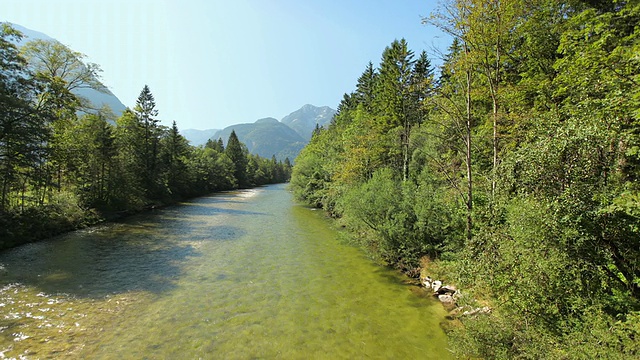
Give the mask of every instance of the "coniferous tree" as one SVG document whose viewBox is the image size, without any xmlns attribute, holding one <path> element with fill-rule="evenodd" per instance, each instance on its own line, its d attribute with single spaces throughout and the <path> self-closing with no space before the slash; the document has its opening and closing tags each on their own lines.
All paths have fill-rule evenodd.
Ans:
<svg viewBox="0 0 640 360">
<path fill-rule="evenodd" d="M 162 140 L 161 146 L 162 152 L 161 156 L 164 173 L 166 179 L 168 190 L 171 196 L 178 197 L 188 195 L 190 178 L 186 162 L 190 154 L 190 147 L 187 139 L 182 136 L 179 132 L 176 122 L 173 121 L 172 126 Z"/>
<path fill-rule="evenodd" d="M 322 132 L 323 128 L 317 123 L 316 123 L 315 127 L 312 133 L 312 138 L 318 135 Z"/>
<path fill-rule="evenodd" d="M 409 143 L 411 128 L 418 123 L 417 115 L 410 110 L 415 107 L 410 96 L 412 73 L 414 64 L 413 53 L 408 47 L 406 39 L 395 40 L 384 50 L 378 78 L 374 107 L 380 134 L 386 134 L 393 130 L 399 131 L 399 138 L 396 142 L 400 144 L 398 152 L 395 145 L 391 145 L 388 150 L 391 166 L 401 171 L 402 177 L 405 181 L 408 175 Z"/>
<path fill-rule="evenodd" d="M 114 175 L 115 157 L 117 153 L 113 126 L 107 122 L 106 115 L 102 112 L 84 115 L 73 129 L 73 165 L 75 176 L 73 180 L 79 191 L 79 195 L 83 205 L 90 208 L 100 207 L 107 208 L 111 206 L 110 201 L 112 197 L 111 191 L 115 182 Z"/>
<path fill-rule="evenodd" d="M 354 94 L 354 99 L 358 104 L 362 104 L 367 111 L 371 111 L 373 107 L 373 104 L 375 96 L 376 86 L 376 82 L 378 75 L 376 71 L 373 66 L 372 62 L 369 62 L 365 70 L 359 78 L 358 78 L 356 90 Z"/>
<path fill-rule="evenodd" d="M 145 195 L 147 193 L 146 186 L 147 181 L 146 177 L 147 165 L 146 160 L 143 155 L 145 150 L 145 142 L 144 144 L 145 130 L 134 112 L 127 108 L 123 113 L 116 121 L 115 141 L 117 149 L 116 164 L 116 170 L 119 181 L 114 184 L 114 197 L 113 201 L 117 207 L 128 209 L 135 209 L 141 207 L 146 202 Z"/>
<path fill-rule="evenodd" d="M 245 187 L 249 185 L 248 180 L 246 174 L 248 161 L 247 157 L 247 153 L 243 147 L 242 143 L 239 140 L 234 130 L 233 130 L 230 135 L 225 149 L 225 153 L 234 165 L 234 171 L 233 173 L 239 187 Z"/>
<path fill-rule="evenodd" d="M 144 167 L 143 177 L 145 188 L 151 198 L 157 194 L 161 187 L 158 168 L 159 144 L 161 131 L 158 125 L 159 121 L 156 117 L 158 114 L 156 107 L 155 100 L 148 86 L 146 84 L 141 91 L 136 101 L 136 105 L 133 111 L 142 129 L 141 152 L 138 156 L 141 156 Z"/>
<path fill-rule="evenodd" d="M 376 91 L 375 104 L 375 112 L 379 119 L 380 132 L 384 134 L 391 129 L 398 127 L 406 127 L 414 119 L 410 119 L 405 116 L 406 109 L 409 105 L 409 93 L 411 77 L 414 62 L 413 57 L 413 52 L 409 49 L 405 39 L 396 40 L 383 51 Z"/>
<path fill-rule="evenodd" d="M 209 148 L 221 153 L 224 152 L 224 144 L 222 140 L 222 139 L 215 140 L 213 139 L 208 139 L 205 145 L 205 147 Z"/>
<path fill-rule="evenodd" d="M 354 98 L 354 94 L 349 94 L 345 93 L 344 95 L 343 93 L 343 98 L 337 107 L 336 111 L 336 115 L 332 120 L 332 121 L 336 119 L 336 116 L 340 114 L 348 111 L 353 109 L 357 103 L 356 102 Z"/>
<path fill-rule="evenodd" d="M 422 51 L 415 63 L 412 71 L 410 84 L 411 100 L 411 107 L 410 111 L 415 112 L 408 115 L 416 118 L 416 123 L 421 124 L 424 120 L 425 122 L 427 106 L 426 102 L 429 96 L 433 95 L 435 89 L 433 68 L 430 61 L 427 56 L 426 52 Z"/>
</svg>

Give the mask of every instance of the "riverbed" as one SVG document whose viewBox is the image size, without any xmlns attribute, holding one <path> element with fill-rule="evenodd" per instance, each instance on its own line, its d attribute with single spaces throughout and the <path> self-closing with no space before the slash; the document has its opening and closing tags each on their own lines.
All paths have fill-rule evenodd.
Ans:
<svg viewBox="0 0 640 360">
<path fill-rule="evenodd" d="M 446 315 L 441 305 L 396 272 L 374 263 L 359 249 L 345 242 L 322 213 L 295 203 L 283 184 L 214 195 L 132 217 L 123 221 L 74 232 L 51 240 L 19 247 L 0 254 L 0 358 L 157 359 L 356 359 L 448 359 L 446 337 L 439 325 Z"/>
</svg>

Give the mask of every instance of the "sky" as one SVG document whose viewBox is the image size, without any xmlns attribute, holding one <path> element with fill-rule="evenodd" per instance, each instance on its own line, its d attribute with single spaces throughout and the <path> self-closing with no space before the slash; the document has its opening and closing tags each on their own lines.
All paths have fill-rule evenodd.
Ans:
<svg viewBox="0 0 640 360">
<path fill-rule="evenodd" d="M 393 40 L 405 38 L 411 50 L 418 54 L 425 49 L 434 65 L 440 63 L 440 52 L 445 51 L 451 40 L 433 26 L 423 25 L 421 20 L 432 12 L 437 5 L 437 0 L 130 0 L 2 0 L 0 20 L 15 23 L 50 36 L 86 56 L 86 61 L 98 64 L 102 70 L 102 82 L 127 106 L 132 107 L 144 85 L 148 85 L 155 99 L 161 123 L 168 126 L 175 120 L 179 129 L 220 129 L 233 124 L 250 122 L 267 117 L 281 118 L 307 104 L 336 108 L 344 94 L 354 90 L 357 80 L 369 62 L 379 66 L 382 52 Z"/>
</svg>

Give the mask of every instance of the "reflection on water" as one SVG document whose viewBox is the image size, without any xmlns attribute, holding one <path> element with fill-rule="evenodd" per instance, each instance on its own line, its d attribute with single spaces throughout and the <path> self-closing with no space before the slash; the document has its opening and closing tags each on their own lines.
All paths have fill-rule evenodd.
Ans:
<svg viewBox="0 0 640 360">
<path fill-rule="evenodd" d="M 446 355 L 446 340 L 438 325 L 443 316 L 442 308 L 430 299 L 415 296 L 396 273 L 373 264 L 358 250 L 339 242 L 321 213 L 293 204 L 289 193 L 280 185 L 201 198 L 181 205 L 131 218 L 123 222 L 72 233 L 54 240 L 20 247 L 0 255 L 0 356 L 38 358 L 46 357 L 119 359 L 162 358 L 441 358 Z"/>
</svg>

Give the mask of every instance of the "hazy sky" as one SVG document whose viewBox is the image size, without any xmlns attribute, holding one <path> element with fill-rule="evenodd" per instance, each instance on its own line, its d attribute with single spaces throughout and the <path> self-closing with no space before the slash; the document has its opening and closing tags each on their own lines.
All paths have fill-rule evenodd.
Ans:
<svg viewBox="0 0 640 360">
<path fill-rule="evenodd" d="M 99 64 L 103 70 L 102 81 L 126 106 L 132 107 L 143 86 L 147 83 L 154 95 L 162 124 L 169 125 L 175 119 L 180 129 L 223 128 L 232 124 L 254 121 L 265 116 L 279 119 L 306 104 L 336 108 L 345 92 L 353 91 L 357 80 L 370 60 L 377 67 L 383 50 L 395 39 L 405 38 L 415 54 L 426 49 L 435 64 L 439 62 L 433 48 L 446 49 L 450 41 L 435 28 L 421 24 L 421 17 L 428 16 L 438 3 L 434 0 L 94 0 L 3 0 L 0 21 L 9 21 L 46 34 L 88 56 L 88 61 Z"/>
</svg>

